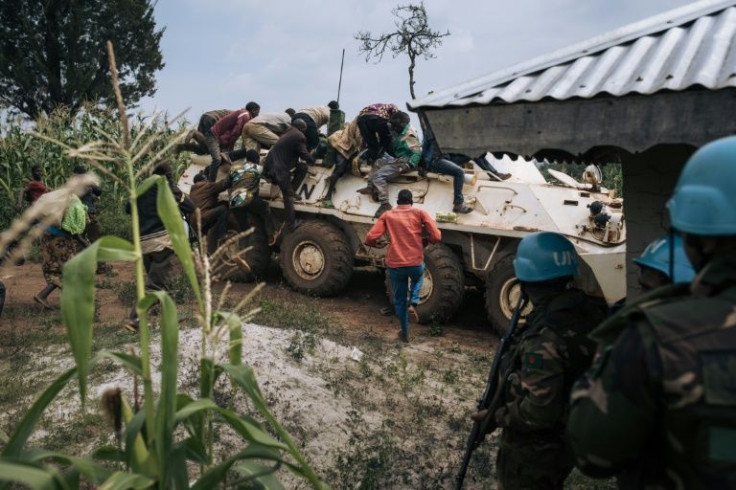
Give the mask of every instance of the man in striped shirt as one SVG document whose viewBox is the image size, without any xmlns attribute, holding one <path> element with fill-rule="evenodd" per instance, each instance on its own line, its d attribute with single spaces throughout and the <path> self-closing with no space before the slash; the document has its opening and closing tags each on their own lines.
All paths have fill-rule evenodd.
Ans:
<svg viewBox="0 0 736 490">
<path fill-rule="evenodd" d="M 418 319 L 415 308 L 418 303 L 424 270 L 424 256 L 423 233 L 426 232 L 429 243 L 438 243 L 441 239 L 441 233 L 431 216 L 424 210 L 412 207 L 413 196 L 410 190 L 404 189 L 399 192 L 397 201 L 398 207 L 383 213 L 365 237 L 365 246 L 386 246 L 379 244 L 379 240 L 384 234 L 388 233 L 388 247 L 385 262 L 393 291 L 395 312 L 400 324 L 399 338 L 405 342 L 409 341 L 408 330 L 409 312 L 414 319 Z M 407 309 L 407 299 L 410 303 Z"/>
</svg>

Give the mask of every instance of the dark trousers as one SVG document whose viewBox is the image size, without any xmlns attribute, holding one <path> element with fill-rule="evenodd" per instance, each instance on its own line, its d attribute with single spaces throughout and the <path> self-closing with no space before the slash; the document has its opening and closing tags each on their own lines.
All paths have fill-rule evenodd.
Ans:
<svg viewBox="0 0 736 490">
<path fill-rule="evenodd" d="M 270 180 L 272 184 L 277 185 L 281 191 L 283 199 L 287 225 L 290 229 L 294 227 L 296 223 L 296 218 L 294 206 L 295 196 L 295 190 L 304 178 L 307 172 L 307 166 L 302 164 L 297 164 L 292 177 L 288 168 L 280 165 L 275 165 L 269 168 L 264 169 L 263 176 Z"/>
<path fill-rule="evenodd" d="M 211 129 L 217 121 L 213 118 L 203 114 L 200 118 L 197 129 L 201 136 L 195 137 L 193 142 L 183 145 L 183 149 L 193 152 L 199 155 L 204 155 L 209 153 L 209 149 L 205 141 L 207 135 L 211 135 Z"/>
<path fill-rule="evenodd" d="M 307 149 L 310 151 L 314 149 L 318 146 L 319 142 L 319 130 L 314 121 L 311 117 L 304 113 L 297 113 L 292 117 L 292 121 L 299 119 L 304 121 L 307 125 L 307 130 L 305 135 L 307 142 Z"/>
<path fill-rule="evenodd" d="M 393 142 L 389 126 L 387 120 L 375 115 L 368 114 L 357 117 L 357 125 L 362 137 L 368 148 L 368 157 L 370 161 L 377 159 L 385 152 L 393 156 Z"/>
<path fill-rule="evenodd" d="M 214 226 L 215 232 L 215 238 L 214 243 L 225 236 L 227 231 L 228 207 L 226 204 L 221 204 L 211 209 L 209 209 L 201 213 L 201 220 L 202 234 L 206 235 L 209 230 Z"/>
<path fill-rule="evenodd" d="M 238 226 L 238 231 L 244 231 L 254 225 L 250 223 L 248 217 L 248 213 L 251 213 L 260 218 L 264 225 L 266 233 L 270 238 L 274 232 L 274 228 L 273 218 L 270 212 L 269 204 L 258 196 L 253 196 L 252 201 L 232 214 L 233 214 Z"/>
<path fill-rule="evenodd" d="M 328 179 L 329 184 L 327 193 L 324 199 L 331 199 L 332 194 L 335 190 L 336 182 L 351 168 L 352 160 L 355 155 L 352 155 L 347 159 L 338 154 L 336 163 L 333 169 L 332 173 Z"/>
<path fill-rule="evenodd" d="M 211 130 L 217 121 L 213 118 L 204 114 L 200 119 L 198 126 L 198 131 L 204 135 L 205 139 L 206 148 L 212 159 L 212 163 L 209 169 L 208 179 L 213 182 L 216 180 L 217 173 L 221 160 L 220 153 L 221 151 L 218 139 L 212 134 Z"/>
</svg>

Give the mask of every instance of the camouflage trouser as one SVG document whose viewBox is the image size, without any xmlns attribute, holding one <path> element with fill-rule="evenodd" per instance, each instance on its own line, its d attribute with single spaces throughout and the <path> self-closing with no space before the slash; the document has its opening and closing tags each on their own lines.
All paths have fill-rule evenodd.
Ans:
<svg viewBox="0 0 736 490">
<path fill-rule="evenodd" d="M 62 281 L 62 269 L 64 264 L 76 254 L 78 250 L 77 243 L 71 236 L 55 236 L 45 233 L 41 238 L 42 260 L 42 271 L 47 284 L 61 287 Z"/>
<path fill-rule="evenodd" d="M 547 437 L 535 434 L 531 435 L 518 433 L 504 428 L 496 462 L 497 478 L 502 489 L 507 490 L 523 489 L 528 490 L 562 490 L 566 479 L 573 467 L 573 459 L 569 450 L 563 440 L 563 436 L 552 433 Z"/>
<path fill-rule="evenodd" d="M 406 158 L 397 158 L 386 163 L 378 164 L 381 166 L 375 170 L 369 181 L 370 181 L 377 191 L 378 199 L 381 203 L 389 203 L 388 182 L 411 169 Z"/>
</svg>

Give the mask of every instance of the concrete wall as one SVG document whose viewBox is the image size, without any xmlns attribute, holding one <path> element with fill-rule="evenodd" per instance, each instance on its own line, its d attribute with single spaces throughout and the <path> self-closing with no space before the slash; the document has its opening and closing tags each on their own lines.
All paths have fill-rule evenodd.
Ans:
<svg viewBox="0 0 736 490">
<path fill-rule="evenodd" d="M 659 145 L 644 152 L 635 154 L 622 162 L 624 208 L 627 230 L 627 290 L 629 299 L 641 293 L 637 281 L 639 268 L 631 261 L 641 254 L 644 249 L 651 241 L 667 232 L 669 228 L 669 220 L 665 205 L 671 194 L 683 166 L 695 149 L 688 145 Z"/>
</svg>

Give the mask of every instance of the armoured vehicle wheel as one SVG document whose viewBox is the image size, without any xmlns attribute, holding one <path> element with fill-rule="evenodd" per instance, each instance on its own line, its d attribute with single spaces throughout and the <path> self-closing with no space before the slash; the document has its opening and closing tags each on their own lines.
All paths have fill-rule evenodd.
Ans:
<svg viewBox="0 0 736 490">
<path fill-rule="evenodd" d="M 486 281 L 485 303 L 486 311 L 494 329 L 500 336 L 505 333 L 512 315 L 514 308 L 518 302 L 521 291 L 521 287 L 514 273 L 513 262 L 513 256 L 507 256 L 499 261 L 492 269 L 487 276 Z M 523 311 L 520 322 L 532 311 L 533 307 L 530 303 Z"/>
<path fill-rule="evenodd" d="M 441 322 L 447 321 L 457 310 L 462 303 L 465 285 L 463 268 L 458 257 L 450 248 L 443 244 L 439 243 L 428 246 L 425 250 L 425 273 L 420 295 L 420 304 L 416 307 L 421 323 L 428 323 L 433 320 Z"/>
<path fill-rule="evenodd" d="M 353 268 L 353 252 L 346 237 L 340 229 L 328 222 L 315 220 L 308 221 L 300 226 L 294 231 L 285 235 L 281 244 L 280 261 L 281 269 L 286 280 L 293 288 L 302 293 L 320 296 L 330 296 L 342 291 L 347 284 L 351 276 Z"/>
<path fill-rule="evenodd" d="M 420 323 L 425 324 L 432 321 L 445 322 L 456 312 L 462 302 L 464 291 L 464 278 L 462 266 L 458 258 L 449 247 L 443 244 L 434 244 L 425 248 L 425 268 L 419 303 L 416 307 Z M 393 293 L 390 282 L 386 273 L 386 287 L 389 300 L 393 305 Z"/>
<path fill-rule="evenodd" d="M 254 228 L 254 232 L 250 235 L 242 238 L 238 242 L 231 245 L 224 255 L 224 259 L 228 265 L 227 269 L 222 272 L 223 279 L 235 282 L 252 282 L 257 278 L 263 276 L 271 260 L 271 250 L 268 244 L 268 238 L 263 224 L 260 218 L 253 215 L 248 215 L 249 221 Z M 231 258 L 248 246 L 253 247 L 243 257 L 252 270 L 248 271 L 236 264 L 234 260 Z M 228 230 L 227 239 L 240 233 L 236 230 Z"/>
</svg>

